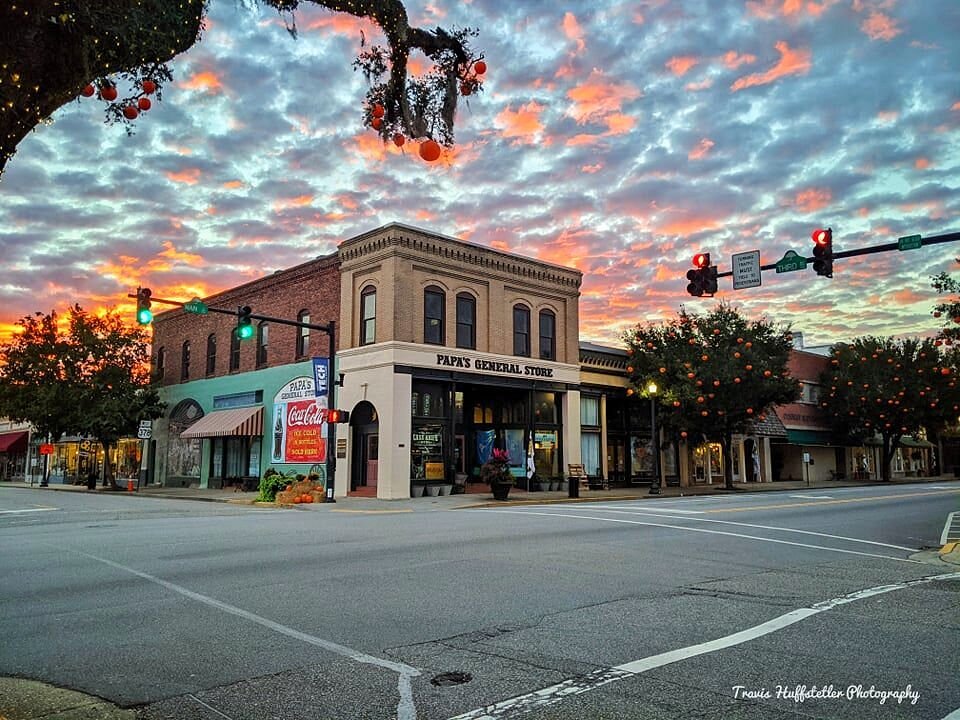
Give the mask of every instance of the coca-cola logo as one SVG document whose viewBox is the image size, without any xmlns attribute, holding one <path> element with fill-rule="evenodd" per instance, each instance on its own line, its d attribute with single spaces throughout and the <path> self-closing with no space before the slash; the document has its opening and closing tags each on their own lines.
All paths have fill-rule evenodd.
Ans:
<svg viewBox="0 0 960 720">
<path fill-rule="evenodd" d="M 319 405 L 315 402 L 305 406 L 289 405 L 287 415 L 287 427 L 302 426 L 314 426 L 327 422 L 328 409 Z"/>
</svg>

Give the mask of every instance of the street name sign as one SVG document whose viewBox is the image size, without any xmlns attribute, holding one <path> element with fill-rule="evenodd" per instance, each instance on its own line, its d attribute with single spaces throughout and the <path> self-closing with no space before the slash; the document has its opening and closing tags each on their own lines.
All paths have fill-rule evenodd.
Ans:
<svg viewBox="0 0 960 720">
<path fill-rule="evenodd" d="M 736 290 L 760 286 L 761 284 L 760 255 L 759 249 L 732 255 L 733 289 Z"/>
<path fill-rule="evenodd" d="M 198 298 L 193 298 L 193 299 L 183 304 L 183 310 L 188 313 L 199 314 L 208 314 L 208 306 Z"/>
<path fill-rule="evenodd" d="M 782 273 L 806 269 L 807 265 L 806 259 L 792 250 L 787 250 L 782 259 L 776 262 L 775 267 L 776 273 Z"/>
<path fill-rule="evenodd" d="M 922 245 L 922 237 L 919 233 L 914 235 L 906 236 L 898 238 L 898 250 L 903 251 L 920 248 Z"/>
</svg>

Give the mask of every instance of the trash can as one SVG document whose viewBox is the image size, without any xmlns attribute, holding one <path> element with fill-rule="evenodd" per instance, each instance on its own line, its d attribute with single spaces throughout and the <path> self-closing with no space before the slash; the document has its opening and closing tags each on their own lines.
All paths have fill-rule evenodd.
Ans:
<svg viewBox="0 0 960 720">
<path fill-rule="evenodd" d="M 92 471 L 88 473 L 86 485 L 88 490 L 95 490 L 96 486 L 97 478 L 95 472 Z"/>
</svg>

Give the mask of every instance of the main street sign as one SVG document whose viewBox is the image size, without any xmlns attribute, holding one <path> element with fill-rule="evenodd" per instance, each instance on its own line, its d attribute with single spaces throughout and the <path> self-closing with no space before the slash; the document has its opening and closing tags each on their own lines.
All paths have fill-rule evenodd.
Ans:
<svg viewBox="0 0 960 720">
<path fill-rule="evenodd" d="M 787 250 L 782 259 L 776 262 L 775 267 L 776 273 L 782 273 L 806 269 L 807 265 L 806 259 L 792 250 Z"/>
<path fill-rule="evenodd" d="M 921 248 L 922 244 L 922 237 L 919 233 L 914 235 L 906 236 L 898 238 L 898 250 L 901 251 Z"/>
<path fill-rule="evenodd" d="M 732 255 L 733 289 L 735 290 L 761 286 L 760 254 L 759 249 Z"/>
<path fill-rule="evenodd" d="M 208 314 L 208 306 L 198 298 L 193 298 L 192 300 L 184 303 L 183 306 L 183 310 L 188 313 L 199 314 Z"/>
</svg>

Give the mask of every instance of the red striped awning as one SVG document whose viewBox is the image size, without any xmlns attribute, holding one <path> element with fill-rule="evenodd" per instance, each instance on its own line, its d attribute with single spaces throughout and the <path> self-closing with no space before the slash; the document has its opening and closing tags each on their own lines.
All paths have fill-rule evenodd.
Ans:
<svg viewBox="0 0 960 720">
<path fill-rule="evenodd" d="M 0 452 L 15 452 L 22 451 L 26 449 L 28 435 L 28 431 L 16 431 L 14 432 L 0 433 Z"/>
<path fill-rule="evenodd" d="M 212 412 L 206 415 L 180 434 L 183 439 L 232 436 L 251 436 L 262 435 L 263 417 L 263 406 L 255 407 L 237 408 Z"/>
</svg>

